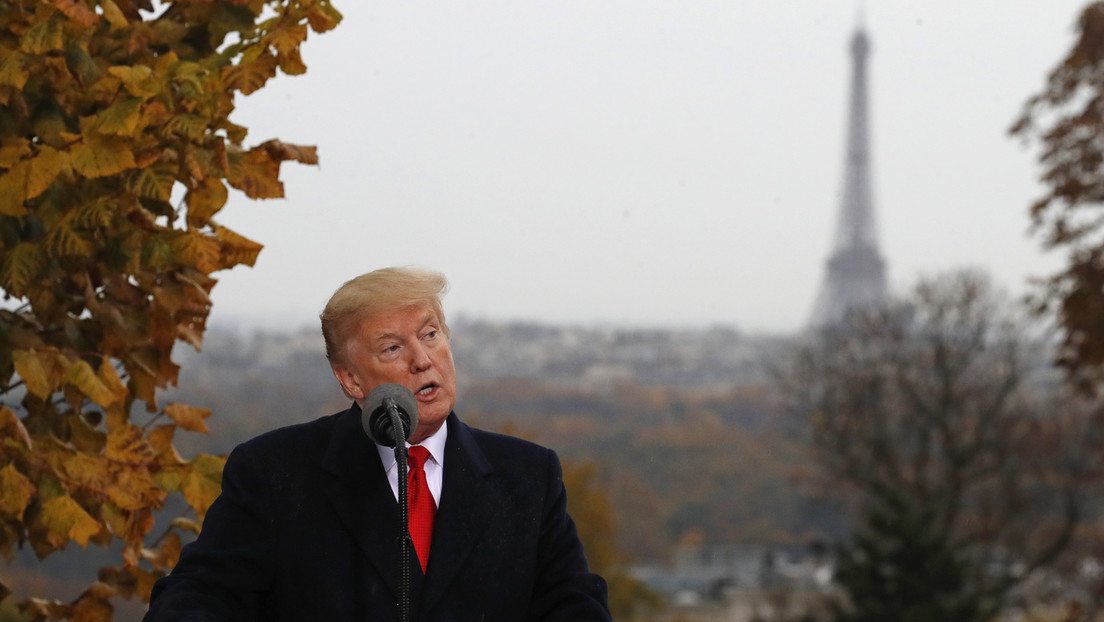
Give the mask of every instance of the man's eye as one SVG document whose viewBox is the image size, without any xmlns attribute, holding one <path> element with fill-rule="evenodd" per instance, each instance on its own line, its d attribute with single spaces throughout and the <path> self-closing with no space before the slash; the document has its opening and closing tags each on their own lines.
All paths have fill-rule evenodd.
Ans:
<svg viewBox="0 0 1104 622">
<path fill-rule="evenodd" d="M 429 332 L 425 335 L 426 340 L 427 339 L 435 339 L 439 331 L 433 330 Z"/>
<path fill-rule="evenodd" d="M 387 347 L 384 350 L 385 353 L 393 353 L 398 351 L 400 346 L 396 345 L 392 345 Z"/>
</svg>

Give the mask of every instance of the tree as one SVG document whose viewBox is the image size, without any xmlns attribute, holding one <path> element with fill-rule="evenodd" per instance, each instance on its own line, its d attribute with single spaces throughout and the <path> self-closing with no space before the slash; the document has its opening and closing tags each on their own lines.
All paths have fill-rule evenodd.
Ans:
<svg viewBox="0 0 1104 622">
<path fill-rule="evenodd" d="M 1078 493 L 1093 456 L 1078 440 L 1093 437 L 1073 425 L 1096 425 L 1076 411 L 1068 411 L 1052 392 L 1055 385 L 1012 305 L 979 274 L 962 272 L 922 281 L 904 303 L 851 314 L 843 323 L 812 335 L 796 349 L 788 367 L 778 377 L 791 411 L 808 423 L 810 445 L 830 481 L 854 492 L 859 515 L 851 540 L 840 545 L 838 579 L 851 604 L 841 612 L 840 620 L 988 620 L 998 611 L 1010 590 L 1031 572 L 1055 560 L 1074 532 L 1081 510 Z"/>
<path fill-rule="evenodd" d="M 646 618 L 651 614 L 664 608 L 662 598 L 643 583 L 628 574 L 626 556 L 616 547 L 616 519 L 605 489 L 597 481 L 597 465 L 592 462 L 577 463 L 566 460 L 562 465 L 565 488 L 568 492 L 569 512 L 576 523 L 591 571 L 603 576 L 607 581 L 609 589 L 609 605 L 613 618 L 625 622 Z"/>
<path fill-rule="evenodd" d="M 16 546 L 30 545 L 41 559 L 73 542 L 107 547 L 121 540 L 121 567 L 101 570 L 99 580 L 72 603 L 27 598 L 20 607 L 32 619 L 110 620 L 114 595 L 147 599 L 154 580 L 174 564 L 181 545 L 178 530 L 198 530 L 205 511 L 218 492 L 223 459 L 203 454 L 184 461 L 171 445 L 176 429 L 204 432 L 210 411 L 180 403 L 158 404 L 157 391 L 176 382 L 178 368 L 170 356 L 177 340 L 200 348 L 216 271 L 254 262 L 262 246 L 218 224 L 216 217 L 233 187 L 253 199 L 282 197 L 279 167 L 284 160 L 317 163 L 315 149 L 271 141 L 244 148 L 247 129 L 230 121 L 236 95 L 254 93 L 279 71 L 293 75 L 306 71 L 298 50 L 310 30 L 320 33 L 335 27 L 342 17 L 326 0 L 0 0 L 0 282 L 6 303 L 0 315 L 0 554 L 10 557 Z M 154 514 L 173 492 L 181 495 L 195 513 L 155 532 Z M 9 592 L 0 582 L 0 599 Z"/>
<path fill-rule="evenodd" d="M 1037 141 L 1041 149 L 1039 157 L 1046 194 L 1029 207 L 1034 229 L 1046 250 L 1065 249 L 1068 253 L 1066 267 L 1046 280 L 1037 301 L 1040 311 L 1054 311 L 1063 330 L 1062 346 L 1057 354 L 1057 362 L 1064 367 L 1082 390 L 1095 390 L 1104 379 L 1104 207 L 1104 83 L 1104 2 L 1091 2 L 1082 12 L 1078 21 L 1078 39 L 1067 56 L 1050 74 L 1042 91 L 1028 100 L 1010 132 L 1030 141 Z"/>
</svg>

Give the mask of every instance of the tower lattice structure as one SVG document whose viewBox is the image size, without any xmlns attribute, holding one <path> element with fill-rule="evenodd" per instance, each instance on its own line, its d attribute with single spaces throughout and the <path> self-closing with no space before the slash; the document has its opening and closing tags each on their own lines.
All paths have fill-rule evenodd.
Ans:
<svg viewBox="0 0 1104 622">
<path fill-rule="evenodd" d="M 878 248 L 872 197 L 868 118 L 866 62 L 870 51 L 870 44 L 864 29 L 859 27 L 851 38 L 852 70 L 844 183 L 832 253 L 826 263 L 825 273 L 810 322 L 814 329 L 839 322 L 850 310 L 884 304 L 887 295 L 885 265 Z"/>
</svg>

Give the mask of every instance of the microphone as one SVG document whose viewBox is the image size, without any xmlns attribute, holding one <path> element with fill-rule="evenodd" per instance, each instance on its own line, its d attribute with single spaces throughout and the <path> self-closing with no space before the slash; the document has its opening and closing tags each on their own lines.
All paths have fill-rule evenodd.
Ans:
<svg viewBox="0 0 1104 622">
<path fill-rule="evenodd" d="M 395 383 L 389 383 L 376 386 L 365 398 L 362 413 L 362 427 L 369 438 L 377 444 L 389 447 L 395 447 L 410 437 L 417 424 L 417 402 L 412 392 L 402 385 Z M 396 414 L 402 428 L 401 435 L 395 434 L 392 413 Z"/>
</svg>

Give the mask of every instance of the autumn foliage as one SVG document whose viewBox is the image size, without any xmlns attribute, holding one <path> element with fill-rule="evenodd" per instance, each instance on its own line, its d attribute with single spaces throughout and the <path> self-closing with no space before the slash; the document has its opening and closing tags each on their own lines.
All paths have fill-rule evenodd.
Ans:
<svg viewBox="0 0 1104 622">
<path fill-rule="evenodd" d="M 326 0 L 176 0 L 0 0 L 0 283 L 5 299 L 0 318 L 0 554 L 10 558 L 16 547 L 30 546 L 40 558 L 69 545 L 122 545 L 119 567 L 106 569 L 76 602 L 25 599 L 21 611 L 33 619 L 110 620 L 114 595 L 147 599 L 154 580 L 173 566 L 181 546 L 178 530 L 196 530 L 218 491 L 223 459 L 204 455 L 185 461 L 171 444 L 177 429 L 205 433 L 208 410 L 178 403 L 160 404 L 156 392 L 176 382 L 178 370 L 170 355 L 177 340 L 201 347 L 215 271 L 254 263 L 262 246 L 216 222 L 232 187 L 253 199 L 282 197 L 281 162 L 317 163 L 315 150 L 271 140 L 246 148 L 246 129 L 230 120 L 236 96 L 254 93 L 279 71 L 295 75 L 307 70 L 298 51 L 312 29 L 317 34 L 335 27 L 342 17 Z M 176 492 L 194 512 L 155 529 L 155 513 Z M 0 582 L 0 600 L 9 592 Z"/>
<path fill-rule="evenodd" d="M 1036 143 L 1040 149 L 1038 157 L 1045 194 L 1030 207 L 1033 225 L 1046 249 L 1067 251 L 1066 267 L 1046 280 L 1046 288 L 1039 297 L 1040 308 L 1055 313 L 1065 334 L 1057 360 L 1083 389 L 1093 390 L 1104 387 L 1104 140 L 1104 6 L 1104 2 L 1090 2 L 1083 10 L 1077 22 L 1077 39 L 1066 57 L 1050 74 L 1043 89 L 1027 101 L 1011 132 Z"/>
</svg>

